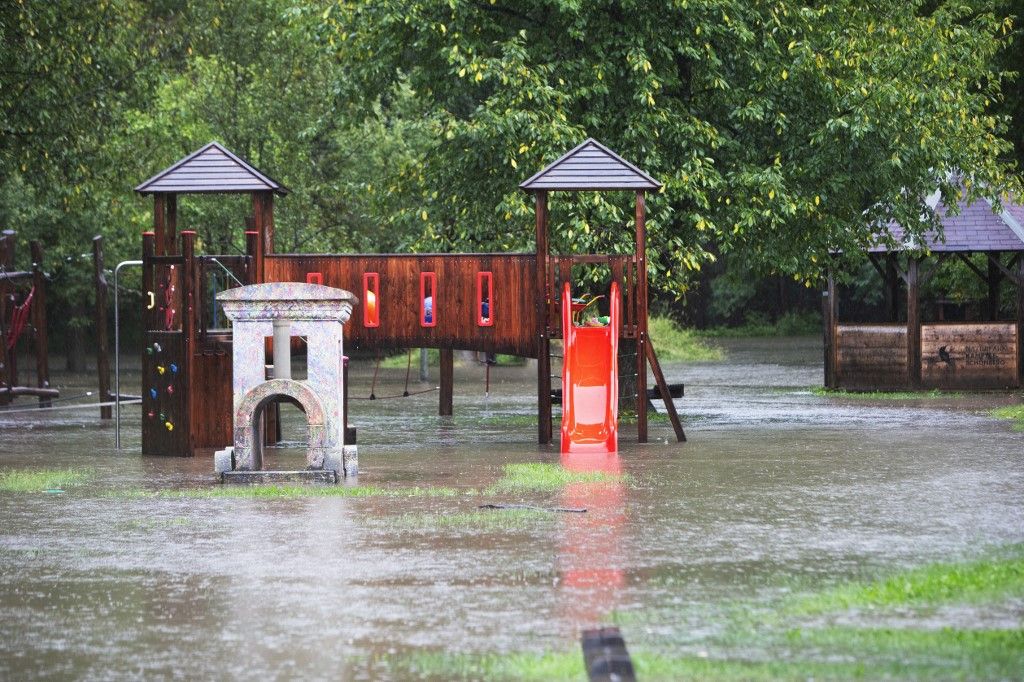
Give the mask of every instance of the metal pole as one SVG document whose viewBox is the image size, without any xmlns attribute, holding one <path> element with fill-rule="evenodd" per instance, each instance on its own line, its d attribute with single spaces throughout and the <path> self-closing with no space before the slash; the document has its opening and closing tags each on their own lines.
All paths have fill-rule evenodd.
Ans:
<svg viewBox="0 0 1024 682">
<path fill-rule="evenodd" d="M 120 347 L 119 340 L 119 294 L 118 279 L 120 269 L 124 266 L 139 266 L 143 265 L 143 261 L 139 260 L 122 261 L 115 267 L 114 274 L 114 311 L 115 333 L 115 354 L 114 361 L 115 383 L 115 448 L 120 450 L 120 404 L 121 400 L 120 391 L 119 352 Z"/>
</svg>

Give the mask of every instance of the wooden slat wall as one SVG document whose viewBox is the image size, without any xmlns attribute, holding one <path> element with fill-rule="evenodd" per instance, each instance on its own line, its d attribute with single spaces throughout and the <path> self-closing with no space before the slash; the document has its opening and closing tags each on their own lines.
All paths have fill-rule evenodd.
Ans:
<svg viewBox="0 0 1024 682">
<path fill-rule="evenodd" d="M 191 370 L 190 412 L 192 428 L 191 439 L 191 448 L 223 448 L 231 445 L 233 441 L 233 405 L 232 354 L 221 351 L 205 350 L 192 355 Z"/>
<path fill-rule="evenodd" d="M 926 388 L 953 389 L 1006 388 L 1019 386 L 1017 361 L 1017 328 L 1015 323 L 951 323 L 922 325 L 922 385 Z"/>
<path fill-rule="evenodd" d="M 838 325 L 836 331 L 836 375 L 838 387 L 853 390 L 884 390 L 904 388 L 908 385 L 907 364 L 907 335 L 905 326 L 887 325 Z"/>
<path fill-rule="evenodd" d="M 526 357 L 536 357 L 538 340 L 535 319 L 536 256 L 532 254 L 499 255 L 483 254 L 403 254 L 399 255 L 267 255 L 264 264 L 264 281 L 306 281 L 307 272 L 321 272 L 324 284 L 352 291 L 360 300 L 344 330 L 349 348 L 449 348 L 506 353 Z M 380 327 L 363 327 L 362 279 L 365 272 L 378 272 L 380 277 L 380 295 L 378 301 Z M 493 272 L 492 327 L 477 326 L 476 275 L 480 270 Z M 437 290 L 434 299 L 435 327 L 420 327 L 420 272 L 436 272 Z"/>
</svg>

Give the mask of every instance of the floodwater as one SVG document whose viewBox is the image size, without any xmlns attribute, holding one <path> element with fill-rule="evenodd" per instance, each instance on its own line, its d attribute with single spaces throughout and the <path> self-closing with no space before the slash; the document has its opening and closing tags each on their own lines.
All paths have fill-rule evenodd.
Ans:
<svg viewBox="0 0 1024 682">
<path fill-rule="evenodd" d="M 667 423 L 652 424 L 650 444 L 635 443 L 635 427 L 621 427 L 619 456 L 563 460 L 566 468 L 628 474 L 624 482 L 574 483 L 552 492 L 484 492 L 510 463 L 561 462 L 558 451 L 535 445 L 533 374 L 529 368 L 495 368 L 488 397 L 479 365 L 457 370 L 455 418 L 436 417 L 437 393 L 352 403 L 353 423 L 359 427 L 360 486 L 457 488 L 455 496 L 259 499 L 181 498 L 130 493 L 213 486 L 212 460 L 139 457 L 138 406 L 124 409 L 124 449 L 115 451 L 112 423 L 101 424 L 93 411 L 0 414 L 0 469 L 90 467 L 96 479 L 62 494 L 0 492 L 0 679 L 34 676 L 91 678 L 184 677 L 373 679 L 404 676 L 389 663 L 409 653 L 543 652 L 573 650 L 581 628 L 621 620 L 628 645 L 686 655 L 713 654 L 728 605 L 742 599 L 756 608 L 801 585 L 825 585 L 931 561 L 971 556 L 987 547 L 1024 541 L 1024 435 L 983 414 L 987 408 L 1020 399 L 1003 393 L 895 403 L 826 399 L 809 392 L 820 383 L 820 342 L 787 340 L 726 342 L 729 359 L 720 363 L 665 366 L 669 381 L 685 381 L 687 396 L 679 401 L 690 441 L 677 446 Z M 526 503 L 548 507 L 586 507 L 586 514 L 538 514 L 509 525 L 457 521 L 483 503 Z M 949 612 L 950 625 L 993 626 L 985 618 L 1020 621 L 1024 605 L 1008 613 Z M 402 393 L 405 369 L 387 371 L 377 395 Z M 300 447 L 269 451 L 268 464 L 297 465 Z M 356 367 L 351 395 L 366 397 L 372 368 Z M 299 413 L 286 410 L 285 439 L 302 433 Z"/>
</svg>

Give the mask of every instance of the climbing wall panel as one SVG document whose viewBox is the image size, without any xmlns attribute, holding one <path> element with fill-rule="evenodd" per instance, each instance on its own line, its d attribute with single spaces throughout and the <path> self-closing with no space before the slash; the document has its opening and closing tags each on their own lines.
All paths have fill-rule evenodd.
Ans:
<svg viewBox="0 0 1024 682">
<path fill-rule="evenodd" d="M 191 454 L 188 444 L 189 430 L 186 406 L 185 365 L 186 359 L 184 333 L 151 331 L 146 333 L 142 367 L 142 450 L 145 455 L 187 456 Z"/>
</svg>

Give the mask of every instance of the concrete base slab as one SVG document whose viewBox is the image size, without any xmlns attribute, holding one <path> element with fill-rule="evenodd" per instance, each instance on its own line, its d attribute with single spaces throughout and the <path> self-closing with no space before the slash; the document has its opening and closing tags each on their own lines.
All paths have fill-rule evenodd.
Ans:
<svg viewBox="0 0 1024 682">
<path fill-rule="evenodd" d="M 248 485 L 257 484 L 299 482 L 310 483 L 336 484 L 338 480 L 336 472 L 332 470 L 313 470 L 275 471 L 262 470 L 258 471 L 230 471 L 221 473 L 221 482 L 227 484 L 244 484 Z"/>
</svg>

